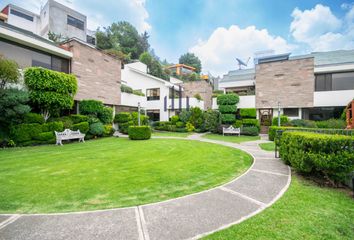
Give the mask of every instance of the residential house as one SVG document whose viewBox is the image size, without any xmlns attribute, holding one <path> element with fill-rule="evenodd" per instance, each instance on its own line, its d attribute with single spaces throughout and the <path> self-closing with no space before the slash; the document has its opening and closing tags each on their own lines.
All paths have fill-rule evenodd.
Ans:
<svg viewBox="0 0 354 240">
<path fill-rule="evenodd" d="M 182 75 L 187 75 L 192 73 L 195 72 L 196 68 L 183 64 L 174 64 L 176 65 L 172 65 L 165 68 L 168 69 L 171 71 L 171 75 L 181 76 Z"/>
</svg>

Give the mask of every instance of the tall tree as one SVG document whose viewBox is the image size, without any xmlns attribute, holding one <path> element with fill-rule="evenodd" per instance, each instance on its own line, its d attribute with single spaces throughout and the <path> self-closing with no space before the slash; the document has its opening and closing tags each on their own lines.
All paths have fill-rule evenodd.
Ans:
<svg viewBox="0 0 354 240">
<path fill-rule="evenodd" d="M 18 83 L 19 78 L 20 74 L 18 69 L 19 67 L 17 63 L 15 61 L 4 58 L 1 54 L 0 57 L 0 89 L 4 89 L 6 85 L 6 84 L 13 83 Z"/>
<path fill-rule="evenodd" d="M 153 57 L 150 53 L 146 52 L 145 52 L 140 55 L 139 60 L 143 63 L 147 65 L 149 72 L 149 74 L 163 79 L 167 79 L 168 77 L 159 61 Z"/>
<path fill-rule="evenodd" d="M 145 52 L 149 51 L 150 47 L 150 45 L 148 41 L 149 37 L 150 37 L 146 31 L 145 30 L 143 34 L 141 34 L 140 39 L 140 43 L 144 52 Z"/>
<path fill-rule="evenodd" d="M 202 67 L 200 59 L 192 53 L 185 53 L 187 54 L 183 54 L 179 59 L 179 63 L 181 64 L 185 64 L 193 67 L 196 68 L 196 73 L 200 74 Z"/>
<path fill-rule="evenodd" d="M 144 52 L 144 50 L 149 48 L 148 38 L 150 38 L 146 32 L 141 35 L 140 36 L 138 32 L 135 27 L 128 22 L 124 21 L 114 23 L 110 26 L 102 30 L 98 29 L 96 35 L 97 42 L 97 46 L 102 49 L 113 49 L 122 52 L 127 55 L 131 54 L 130 55 L 132 59 L 138 59 L 140 55 Z"/>
</svg>

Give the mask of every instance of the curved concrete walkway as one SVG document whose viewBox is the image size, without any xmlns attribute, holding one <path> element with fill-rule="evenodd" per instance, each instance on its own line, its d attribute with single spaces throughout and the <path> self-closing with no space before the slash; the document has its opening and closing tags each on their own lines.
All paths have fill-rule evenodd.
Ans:
<svg viewBox="0 0 354 240">
<path fill-rule="evenodd" d="M 287 189 L 291 180 L 291 170 L 279 160 L 274 158 L 274 153 L 261 150 L 257 144 L 267 141 L 261 140 L 237 144 L 206 139 L 195 133 L 187 138 L 191 140 L 214 143 L 239 149 L 247 152 L 254 157 L 254 162 L 250 169 L 241 176 L 226 184 L 209 190 L 166 201 L 139 206 L 117 209 L 74 213 L 13 215 L 9 214 L 0 215 L 0 239 L 24 239 L 28 240 L 35 239 L 66 239 L 84 240 L 97 239 L 137 239 L 142 240 L 169 239 L 196 239 L 238 223 L 260 212 L 275 202 Z"/>
</svg>

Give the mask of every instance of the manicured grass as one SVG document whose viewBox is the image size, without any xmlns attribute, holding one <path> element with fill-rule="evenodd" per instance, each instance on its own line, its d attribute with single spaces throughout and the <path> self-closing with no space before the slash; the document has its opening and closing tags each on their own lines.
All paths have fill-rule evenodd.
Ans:
<svg viewBox="0 0 354 240">
<path fill-rule="evenodd" d="M 123 138 L 108 138 L 80 143 L 67 144 L 63 146 L 42 146 L 0 150 L 0 213 L 24 213 L 57 212 L 103 209 L 136 205 L 169 199 L 204 190 L 224 183 L 241 174 L 251 165 L 252 159 L 248 154 L 238 150 L 214 144 L 183 140 L 152 139 L 144 141 L 134 141 Z"/>
<path fill-rule="evenodd" d="M 152 136 L 156 136 L 169 137 L 180 137 L 185 138 L 192 134 L 193 133 L 185 132 L 163 132 L 156 131 L 152 133 Z"/>
<path fill-rule="evenodd" d="M 212 134 L 211 133 L 203 135 L 204 138 L 206 138 L 214 140 L 224 141 L 228 142 L 239 143 L 247 141 L 251 141 L 258 140 L 261 138 L 258 136 L 245 136 L 229 135 L 225 136 L 217 134 Z"/>
<path fill-rule="evenodd" d="M 206 237 L 205 239 L 303 239 L 354 239 L 354 229 L 353 225 L 354 213 L 354 202 L 353 198 L 349 196 L 348 192 L 344 192 L 340 190 L 320 187 L 307 180 L 305 180 L 293 174 L 292 182 L 288 190 L 281 199 L 272 206 L 261 213 L 249 219 L 244 222 Z"/>
<path fill-rule="evenodd" d="M 268 143 L 261 143 L 259 144 L 260 148 L 266 151 L 273 151 L 275 150 L 275 146 L 274 142 L 270 142 Z"/>
</svg>

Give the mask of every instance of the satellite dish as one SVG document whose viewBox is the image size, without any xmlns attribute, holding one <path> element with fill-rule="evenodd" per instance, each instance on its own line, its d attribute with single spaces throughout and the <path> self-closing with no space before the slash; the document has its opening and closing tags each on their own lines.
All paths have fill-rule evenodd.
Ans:
<svg viewBox="0 0 354 240">
<path fill-rule="evenodd" d="M 241 59 L 237 58 L 236 59 L 237 63 L 238 61 L 239 70 L 241 70 L 242 66 L 248 67 L 247 66 L 247 65 L 250 59 L 250 56 L 247 61 L 247 63 L 243 62 Z"/>
</svg>

